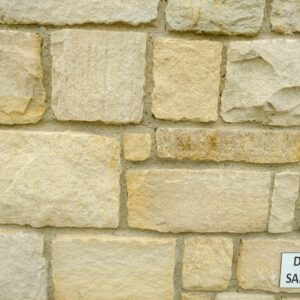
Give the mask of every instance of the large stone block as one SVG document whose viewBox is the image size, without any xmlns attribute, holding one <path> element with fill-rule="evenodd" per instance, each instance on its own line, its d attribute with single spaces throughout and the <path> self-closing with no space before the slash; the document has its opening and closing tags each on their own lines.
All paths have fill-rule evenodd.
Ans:
<svg viewBox="0 0 300 300">
<path fill-rule="evenodd" d="M 272 295 L 256 294 L 252 294 L 240 293 L 226 292 L 228 293 L 223 293 L 217 294 L 216 299 L 217 300 L 275 300 L 275 297 Z"/>
</svg>

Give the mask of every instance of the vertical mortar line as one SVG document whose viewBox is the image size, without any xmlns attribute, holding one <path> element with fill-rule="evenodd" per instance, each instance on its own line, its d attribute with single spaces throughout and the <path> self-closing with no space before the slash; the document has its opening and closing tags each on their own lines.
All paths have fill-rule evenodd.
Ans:
<svg viewBox="0 0 300 300">
<path fill-rule="evenodd" d="M 273 171 L 270 175 L 271 177 L 271 184 L 269 194 L 269 201 L 268 216 L 266 229 L 266 233 L 270 233 L 268 231 L 270 219 L 271 214 L 272 202 L 272 198 L 274 189 L 275 181 L 275 174 Z"/>
<path fill-rule="evenodd" d="M 300 202 L 300 184 L 298 179 L 299 186 L 298 187 L 298 196 L 295 202 L 294 213 L 294 230 L 299 230 L 299 221 L 298 223 L 299 216 L 300 212 L 299 214 Z"/>
<path fill-rule="evenodd" d="M 237 277 L 237 265 L 238 259 L 240 252 L 240 246 L 242 237 L 240 236 L 236 237 L 232 237 L 233 243 L 233 250 L 232 269 L 232 275 L 229 284 L 229 289 L 233 289 L 238 290 L 239 288 Z"/>
<path fill-rule="evenodd" d="M 271 18 L 271 4 L 272 0 L 265 0 L 265 4 L 264 15 L 262 24 L 261 28 L 260 33 L 264 34 L 265 33 L 271 33 L 272 29 L 271 22 L 270 16 Z"/>
<path fill-rule="evenodd" d="M 184 238 L 182 237 L 176 239 L 176 259 L 174 273 L 173 281 L 174 295 L 174 300 L 181 300 L 182 286 L 182 270 L 183 262 L 184 242 Z"/>
<path fill-rule="evenodd" d="M 158 11 L 158 14 L 159 28 L 161 31 L 165 31 L 167 30 L 166 17 L 166 12 L 167 0 L 160 0 Z"/>
</svg>

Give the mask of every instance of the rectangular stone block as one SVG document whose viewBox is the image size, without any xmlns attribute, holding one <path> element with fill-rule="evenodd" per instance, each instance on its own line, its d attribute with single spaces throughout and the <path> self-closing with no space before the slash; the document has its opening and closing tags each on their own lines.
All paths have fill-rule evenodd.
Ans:
<svg viewBox="0 0 300 300">
<path fill-rule="evenodd" d="M 6 229 L 2 228 L 0 231 L 0 274 L 0 299 L 7 300 L 20 300 L 24 299 L 29 300 L 47 300 L 47 265 L 43 255 L 44 246 L 42 235 L 30 230 L 20 230 Z"/>
<path fill-rule="evenodd" d="M 152 111 L 156 118 L 177 121 L 185 120 L 199 122 L 204 122 L 215 121 L 218 117 L 218 107 L 220 76 L 220 68 L 222 57 L 222 44 L 217 42 L 178 39 L 162 38 L 157 38 L 154 42 L 154 65 L 153 74 L 154 86 L 152 107 Z"/>
<path fill-rule="evenodd" d="M 273 295 L 255 294 L 238 293 L 234 293 L 228 292 L 227 293 L 223 293 L 217 294 L 216 299 L 217 300 L 275 300 L 275 298 Z"/>
<path fill-rule="evenodd" d="M 123 32 L 111 31 L 67 29 L 53 32 L 51 36 L 52 72 L 52 108 L 57 119 L 61 120 L 98 121 L 117 124 L 130 123 L 139 123 L 143 115 L 143 102 L 145 75 L 145 58 L 147 37 L 145 33 L 122 31 Z"/>
<path fill-rule="evenodd" d="M 90 23 L 100 23 L 109 24 L 119 22 L 128 23 L 132 25 L 136 25 L 153 21 L 157 16 L 157 11 L 159 0 L 116 0 L 112 1 L 100 0 L 79 0 L 81 1 L 67 0 L 60 1 L 54 0 L 0 0 L 0 8 L 1 14 L 0 23 L 7 24 L 32 24 L 55 25 L 68 25 Z"/>
<path fill-rule="evenodd" d="M 186 159 L 204 161 L 210 160 L 219 162 L 222 161 L 242 161 L 254 163 L 283 163 L 296 162 L 300 161 L 300 131 L 294 131 L 240 130 L 225 129 L 212 130 L 188 128 L 159 128 L 156 132 L 157 155 L 161 158 L 176 159 Z"/>
<path fill-rule="evenodd" d="M 282 252 L 300 252 L 300 240 L 292 238 L 291 239 L 285 238 L 272 239 L 267 238 L 265 239 L 248 239 L 242 240 L 241 248 L 238 263 L 237 276 L 240 287 L 244 289 L 251 289 L 268 291 L 273 292 L 278 292 L 295 293 L 299 292 L 299 289 L 280 289 L 279 286 L 281 255 Z"/>
<path fill-rule="evenodd" d="M 157 300 L 164 299 L 169 300 L 173 299 L 173 276 L 175 264 L 175 244 L 174 240 L 168 239 L 162 239 L 127 237 L 92 235 L 94 236 L 75 235 L 77 236 L 60 236 L 55 239 L 53 243 L 52 262 L 53 274 L 53 278 L 55 289 L 55 299 L 60 299 L 69 300 L 78 299 L 78 295 L 85 300 L 106 299 L 104 300 L 134 299 Z"/>
<path fill-rule="evenodd" d="M 123 135 L 124 149 L 124 155 L 126 160 L 133 161 L 143 161 L 149 158 L 151 154 L 152 143 L 151 139 L 151 135 L 147 133 L 126 133 Z"/>
<path fill-rule="evenodd" d="M 203 294 L 195 294 L 188 292 L 184 292 L 186 293 L 182 293 L 182 298 L 180 299 L 185 300 L 211 300 L 213 299 L 211 295 Z"/>
<path fill-rule="evenodd" d="M 293 39 L 270 39 L 266 40 L 233 42 L 229 44 L 227 55 L 226 80 L 221 102 L 221 114 L 223 119 L 227 122 L 240 122 L 251 121 L 271 125 L 285 126 L 300 125 L 300 41 Z"/>
<path fill-rule="evenodd" d="M 182 0 L 169 0 L 166 12 L 166 18 L 169 29 L 179 31 L 194 31 L 197 33 L 206 33 L 232 35 L 254 35 L 258 33 L 262 24 L 264 13 L 265 0 L 250 0 L 244 1 L 228 0 L 224 1 L 208 0 L 203 1 L 199 0 L 190 1 Z"/>
<path fill-rule="evenodd" d="M 119 185 L 120 169 L 120 146 L 117 140 L 111 138 L 81 133 L 37 132 L 11 131 L 0 131 L 0 224 L 11 224 L 30 225 L 35 227 L 48 226 L 99 227 L 117 227 L 119 222 L 119 199 L 120 189 Z"/>
<path fill-rule="evenodd" d="M 269 203 L 270 175 L 268 172 L 254 172 L 215 170 L 153 169 L 155 170 L 131 171 L 127 172 L 126 179 L 128 194 L 128 221 L 130 227 L 155 230 L 163 232 L 254 232 L 265 231 L 267 222 Z"/>
<path fill-rule="evenodd" d="M 41 40 L 38 34 L 14 31 L 0 30 L 0 77 L 1 81 L 0 88 L 0 124 L 25 124 L 38 122 L 42 116 L 46 108 L 45 101 L 45 94 L 42 82 L 43 75 L 41 61 Z M 0 12 L 1 15 L 1 7 Z"/>
</svg>

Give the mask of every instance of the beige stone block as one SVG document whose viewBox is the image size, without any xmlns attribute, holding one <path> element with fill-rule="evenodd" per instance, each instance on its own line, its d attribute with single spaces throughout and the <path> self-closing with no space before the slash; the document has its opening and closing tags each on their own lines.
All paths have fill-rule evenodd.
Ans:
<svg viewBox="0 0 300 300">
<path fill-rule="evenodd" d="M 143 161 L 149 158 L 151 154 L 151 146 L 152 144 L 151 139 L 151 135 L 147 133 L 127 133 L 123 135 L 124 147 L 124 151 L 125 159 L 131 161 Z"/>
<path fill-rule="evenodd" d="M 252 172 L 221 170 L 153 169 L 155 170 L 134 170 L 127 172 L 126 179 L 128 194 L 127 206 L 128 210 L 128 221 L 130 227 L 155 230 L 163 232 L 254 232 L 265 231 L 267 222 L 269 205 L 270 173 L 266 172 Z"/>
<path fill-rule="evenodd" d="M 228 286 L 231 277 L 232 271 L 233 247 L 233 243 L 230 238 L 210 237 L 206 237 L 202 238 L 189 238 L 185 239 L 184 246 L 183 267 L 182 276 L 183 288 L 187 290 L 204 290 L 208 291 L 225 290 Z"/>
<path fill-rule="evenodd" d="M 169 0 L 166 12 L 166 20 L 170 30 L 183 31 L 194 31 L 197 33 L 206 33 L 232 35 L 254 35 L 258 33 L 262 24 L 264 13 L 265 0 L 250 0 L 244 1 L 228 0 L 224 1 L 208 0 L 203 1 L 199 0 Z"/>
<path fill-rule="evenodd" d="M 211 300 L 213 299 L 211 295 L 205 294 L 196 294 L 188 292 L 184 292 L 186 293 L 182 293 L 182 295 L 181 299 L 184 300 Z"/>
<path fill-rule="evenodd" d="M 217 294 L 216 299 L 214 300 L 275 300 L 275 298 L 273 295 L 255 294 L 238 293 L 234 293 L 228 292 L 227 293 L 223 293 Z"/>
<path fill-rule="evenodd" d="M 206 122 L 215 121 L 218 117 L 218 107 L 220 76 L 220 68 L 222 57 L 222 44 L 217 42 L 191 40 L 162 38 L 157 38 L 154 42 L 154 67 L 153 71 L 154 85 L 152 111 L 156 118 L 177 121 L 185 121 Z"/>
<path fill-rule="evenodd" d="M 81 1 L 67 0 L 60 1 L 54 0 L 49 0 L 45 1 L 39 0 L 0 0 L 0 8 L 1 14 L 0 19 L 0 23 L 9 24 L 26 24 L 63 25 L 68 25 L 90 23 L 101 23 L 108 24 L 120 22 L 136 25 L 153 21 L 157 16 L 157 11 L 159 0 L 116 0 L 112 1 L 102 0 L 79 0 Z"/>
<path fill-rule="evenodd" d="M 30 230 L 19 230 L 0 228 L 0 283 L 1 287 L 0 292 L 0 299 L 7 300 L 47 300 L 47 265 L 43 255 L 43 236 Z"/>
<path fill-rule="evenodd" d="M 126 123 L 139 123 L 143 115 L 143 102 L 145 75 L 145 59 L 147 35 L 141 32 L 88 30 L 66 29 L 53 32 L 51 36 L 52 71 L 52 108 L 57 119 L 66 121 L 70 120 L 87 121 L 101 121 L 105 123 L 121 124 Z"/>
<path fill-rule="evenodd" d="M 281 163 L 296 162 L 300 161 L 300 135 L 299 131 L 238 130 L 232 129 L 219 129 L 211 130 L 192 128 L 159 128 L 156 132 L 157 155 L 161 158 L 176 159 L 186 159 L 204 161 L 210 160 L 219 162 L 222 161 L 242 161 L 254 163 Z"/>
<path fill-rule="evenodd" d="M 280 289 L 279 286 L 281 255 L 284 252 L 300 252 L 300 240 L 291 238 L 291 239 L 286 238 L 270 239 L 271 238 L 261 239 L 256 239 L 242 240 L 240 255 L 238 260 L 237 275 L 238 281 L 241 288 L 246 289 L 265 290 L 263 291 L 278 292 L 297 293 L 299 289 Z"/>
<path fill-rule="evenodd" d="M 251 121 L 271 125 L 287 126 L 300 125 L 300 41 L 292 39 L 269 39 L 267 40 L 233 42 L 229 44 L 227 55 L 226 80 L 221 103 L 221 115 L 226 122 L 240 122 Z"/>
<path fill-rule="evenodd" d="M 119 185 L 120 171 L 120 147 L 118 141 L 111 138 L 81 133 L 35 132 L 1 130 L 0 135 L 0 223 L 9 224 L 30 225 L 35 227 L 48 226 L 97 227 L 117 227 L 119 222 L 119 201 L 120 189 Z"/>
<path fill-rule="evenodd" d="M 45 110 L 45 94 L 42 82 L 43 76 L 41 62 L 41 38 L 36 34 L 16 31 L 0 30 L 0 78 L 1 82 L 0 89 L 0 124 L 25 124 L 38 122 L 42 116 Z"/>
<path fill-rule="evenodd" d="M 296 173 L 278 173 L 275 175 L 275 179 L 272 197 L 272 203 L 270 216 L 269 227 L 269 232 L 277 233 L 293 231 L 296 227 L 295 220 L 295 208 L 296 202 L 299 196 L 299 180 L 300 174 Z"/>
<path fill-rule="evenodd" d="M 107 300 L 132 299 L 159 300 L 164 299 L 169 300 L 173 299 L 173 278 L 175 263 L 175 241 L 170 239 L 163 239 L 109 236 L 94 235 L 92 236 L 80 235 L 75 236 L 58 236 L 53 243 L 52 261 L 53 275 L 53 280 L 55 288 L 55 299 L 60 300 L 72 300 L 82 298 L 86 300 L 104 299 Z"/>
</svg>

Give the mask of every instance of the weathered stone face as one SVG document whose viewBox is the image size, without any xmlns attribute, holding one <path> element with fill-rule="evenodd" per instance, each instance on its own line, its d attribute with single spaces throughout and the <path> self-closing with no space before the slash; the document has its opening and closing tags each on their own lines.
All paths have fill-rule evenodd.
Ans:
<svg viewBox="0 0 300 300">
<path fill-rule="evenodd" d="M 157 230 L 163 232 L 184 232 L 188 231 L 201 232 L 254 232 L 266 230 L 269 203 L 270 173 L 217 170 L 206 170 L 200 171 L 192 170 L 167 169 L 163 170 L 127 171 L 126 179 L 128 194 L 128 202 L 127 200 L 129 226 L 144 229 Z"/>
<path fill-rule="evenodd" d="M 299 131 L 278 131 L 256 130 L 230 130 L 226 129 L 212 130 L 185 128 L 159 128 L 156 132 L 157 155 L 161 158 L 178 159 L 186 159 L 203 161 L 210 160 L 219 162 L 222 161 L 242 161 L 254 163 L 279 163 L 296 162 L 300 161 L 300 135 Z"/>
<path fill-rule="evenodd" d="M 212 297 L 210 295 L 202 294 L 204 295 L 200 294 L 196 294 L 185 292 L 186 293 L 182 293 L 182 300 L 212 300 Z"/>
<path fill-rule="evenodd" d="M 134 25 L 151 22 L 152 20 L 156 19 L 159 0 L 116 0 L 112 1 L 100 0 L 92 0 L 94 1 L 84 0 L 77 1 L 71 0 L 65 0 L 61 1 L 53 0 L 42 1 L 38 0 L 0 0 L 0 9 L 2 16 L 0 23 L 9 24 L 29 24 L 62 25 L 68 25 L 90 23 L 102 23 L 109 24 L 119 22 L 128 23 Z"/>
<path fill-rule="evenodd" d="M 149 158 L 151 154 L 151 135 L 147 133 L 128 133 L 123 135 L 124 147 L 124 155 L 126 160 L 133 161 L 143 161 Z"/>
<path fill-rule="evenodd" d="M 217 300 L 275 300 L 275 297 L 271 295 L 257 294 L 248 294 L 238 293 L 234 293 L 226 292 L 228 293 L 223 293 L 217 294 L 216 299 Z"/>
<path fill-rule="evenodd" d="M 173 275 L 175 264 L 175 240 L 126 237 L 108 237 L 96 235 L 92 236 L 82 235 L 75 236 L 60 236 L 55 239 L 53 243 L 53 256 L 52 261 L 53 275 L 53 279 L 55 287 L 55 299 L 77 299 L 79 293 L 85 300 L 104 299 L 110 300 L 125 299 L 137 299 L 154 300 L 164 299 L 169 300 L 173 299 Z"/>
<path fill-rule="evenodd" d="M 47 300 L 47 267 L 46 262 L 43 256 L 43 248 L 44 248 L 42 235 L 30 230 L 15 230 L 2 228 L 0 231 L 0 283 L 1 287 L 0 294 L 0 299 L 11 300 L 23 299 L 30 300 Z"/>
<path fill-rule="evenodd" d="M 194 1 L 180 0 L 169 0 L 166 12 L 166 18 L 168 26 L 171 30 L 184 31 L 194 31 L 198 33 L 207 33 L 233 35 L 241 34 L 246 35 L 253 35 L 258 33 L 262 24 L 265 1 L 263 0 L 253 0 L 241 1 L 231 0 L 223 1 L 207 0 L 203 1 L 199 0 Z"/>
<path fill-rule="evenodd" d="M 51 48 L 53 73 L 52 78 L 52 107 L 56 118 L 60 120 L 99 121 L 118 124 L 127 123 L 139 123 L 143 115 L 143 89 L 145 78 L 145 57 L 147 38 L 146 33 L 90 30 L 66 30 L 54 31 L 51 35 Z"/>
<path fill-rule="evenodd" d="M 226 122 L 237 122 L 252 121 L 259 122 L 270 125 L 291 126 L 300 124 L 300 41 L 288 39 L 275 39 L 271 40 L 234 42 L 230 43 L 227 53 L 226 82 L 221 103 L 221 115 Z"/>
<path fill-rule="evenodd" d="M 0 76 L 1 80 L 0 89 L 0 124 L 20 124 L 35 123 L 39 121 L 45 110 L 45 94 L 42 82 L 41 49 L 41 40 L 37 34 L 13 31 L 0 30 Z"/>
<path fill-rule="evenodd" d="M 154 42 L 154 68 L 153 72 L 154 84 L 152 111 L 156 118 L 176 121 L 185 120 L 199 122 L 204 122 L 215 121 L 218 116 L 218 107 L 220 76 L 220 68 L 222 57 L 222 45 L 218 42 L 187 40 L 181 39 L 157 38 Z"/>
<path fill-rule="evenodd" d="M 119 204 L 120 148 L 119 144 L 115 139 L 87 134 L 8 131 L 0 131 L 0 224 L 18 224 L 23 225 L 27 224 L 37 227 L 45 226 L 102 227 L 117 227 L 119 218 Z"/>
</svg>

